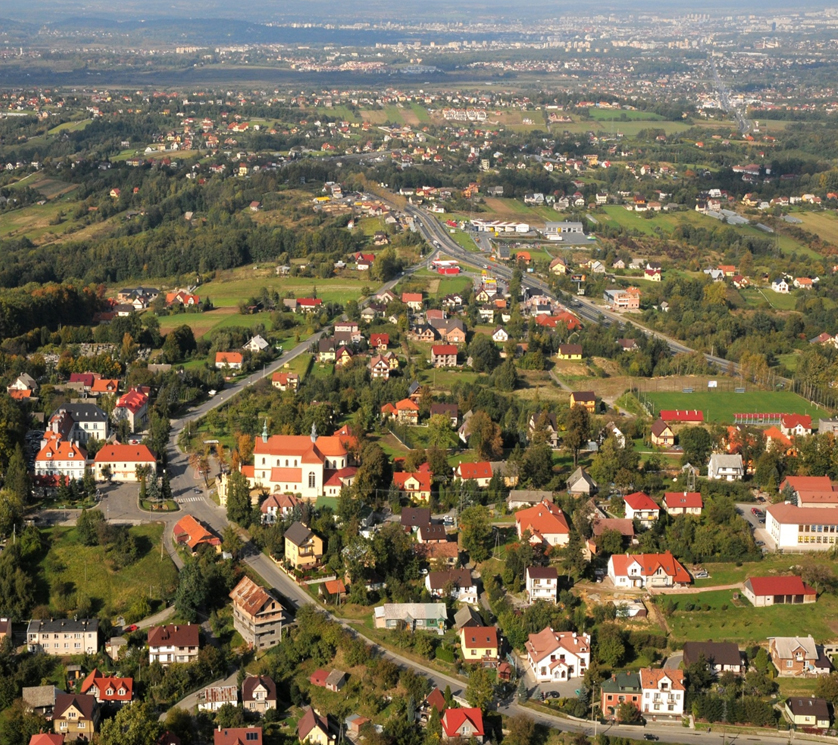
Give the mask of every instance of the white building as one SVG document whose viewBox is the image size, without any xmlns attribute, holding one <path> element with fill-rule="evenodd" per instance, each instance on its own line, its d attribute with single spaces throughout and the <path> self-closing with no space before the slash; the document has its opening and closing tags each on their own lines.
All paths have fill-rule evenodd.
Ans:
<svg viewBox="0 0 839 745">
<path fill-rule="evenodd" d="M 35 457 L 35 468 L 34 472 L 36 477 L 58 476 L 73 479 L 82 479 L 88 464 L 85 451 L 72 442 L 50 438 Z"/>
<path fill-rule="evenodd" d="M 537 634 L 530 634 L 526 648 L 529 663 L 537 682 L 550 682 L 563 681 L 583 676 L 590 665 L 591 643 L 590 635 L 573 632 L 554 632 L 549 626 Z"/>
<path fill-rule="evenodd" d="M 610 557 L 608 564 L 608 576 L 616 588 L 671 587 L 690 584 L 691 580 L 689 573 L 673 556 L 670 551 L 657 554 L 639 554 L 635 555 L 623 554 L 615 554 Z"/>
<path fill-rule="evenodd" d="M 807 550 L 827 550 L 837 545 L 837 508 L 811 507 L 800 507 L 786 502 L 769 506 L 766 511 L 766 529 L 774 542 L 776 549 Z"/>
<path fill-rule="evenodd" d="M 710 458 L 708 466 L 707 477 L 710 479 L 731 481 L 742 480 L 744 473 L 744 468 L 741 454 L 733 454 L 713 453 Z"/>
<path fill-rule="evenodd" d="M 684 677 L 684 672 L 680 670 L 643 668 L 639 671 L 642 691 L 642 714 L 681 717 L 684 713 L 685 692 Z"/>
<path fill-rule="evenodd" d="M 555 567 L 527 567 L 525 576 L 527 597 L 530 603 L 542 600 L 555 604 L 557 600 L 558 580 L 558 575 Z"/>
</svg>

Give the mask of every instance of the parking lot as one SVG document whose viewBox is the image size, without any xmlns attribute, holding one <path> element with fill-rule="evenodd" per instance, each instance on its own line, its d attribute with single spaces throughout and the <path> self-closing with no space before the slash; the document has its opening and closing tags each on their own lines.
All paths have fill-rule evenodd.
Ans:
<svg viewBox="0 0 839 745">
<path fill-rule="evenodd" d="M 760 519 L 761 517 L 765 518 L 765 512 L 767 505 L 764 503 L 757 504 L 751 503 L 737 503 L 736 507 L 738 511 L 749 524 L 751 528 L 756 542 L 759 542 L 759 546 L 766 551 L 775 551 L 775 545 L 773 540 L 765 527 L 765 522 Z M 758 514 L 753 514 L 754 509 Z"/>
</svg>

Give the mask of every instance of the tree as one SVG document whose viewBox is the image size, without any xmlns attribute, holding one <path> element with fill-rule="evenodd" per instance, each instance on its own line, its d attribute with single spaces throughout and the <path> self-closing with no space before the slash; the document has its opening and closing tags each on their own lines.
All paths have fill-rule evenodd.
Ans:
<svg viewBox="0 0 839 745">
<path fill-rule="evenodd" d="M 622 723 L 632 724 L 640 722 L 641 718 L 641 713 L 637 706 L 630 702 L 624 702 L 619 705 L 617 709 L 617 720 Z"/>
<path fill-rule="evenodd" d="M 100 745 L 145 745 L 156 742 L 163 732 L 163 728 L 151 704 L 147 702 L 140 701 L 121 708 L 113 719 L 105 720 L 102 724 L 99 737 Z"/>
<path fill-rule="evenodd" d="M 104 523 L 105 519 L 101 511 L 83 509 L 77 520 L 77 531 L 80 542 L 86 546 L 94 546 L 99 544 L 99 533 L 100 525 Z"/>
<path fill-rule="evenodd" d="M 20 521 L 23 514 L 24 505 L 18 496 L 7 489 L 0 489 L 0 535 L 7 535 L 11 534 L 14 528 Z"/>
<path fill-rule="evenodd" d="M 521 473 L 527 477 L 533 487 L 538 488 L 546 486 L 553 477 L 553 456 L 550 446 L 545 442 L 538 444 L 533 444 L 525 450 L 521 465 Z"/>
<path fill-rule="evenodd" d="M 626 646 L 624 632 L 618 625 L 609 623 L 611 624 L 602 624 L 597 631 L 597 651 L 599 660 L 605 665 L 611 668 L 617 667 L 623 663 L 626 653 Z"/>
<path fill-rule="evenodd" d="M 193 719 L 189 712 L 180 708 L 176 707 L 169 710 L 164 721 L 164 726 L 166 730 L 171 732 L 180 738 L 182 745 L 193 745 L 194 739 L 194 732 Z"/>
<path fill-rule="evenodd" d="M 475 505 L 464 510 L 460 516 L 460 523 L 462 542 L 463 547 L 473 562 L 481 562 L 489 558 L 493 545 L 493 530 L 487 510 L 481 506 Z"/>
<path fill-rule="evenodd" d="M 180 573 L 178 586 L 175 594 L 174 603 L 176 610 L 187 622 L 195 622 L 198 617 L 198 610 L 205 604 L 209 587 L 208 579 L 196 558 L 188 558 Z"/>
<path fill-rule="evenodd" d="M 238 558 L 244 545 L 244 542 L 239 534 L 238 530 L 232 525 L 227 525 L 222 532 L 222 549 L 225 553 L 229 553 L 234 559 Z"/>
<path fill-rule="evenodd" d="M 579 451 L 589 442 L 591 426 L 589 413 L 587 409 L 580 405 L 575 405 L 570 409 L 566 418 L 566 434 L 564 440 L 565 444 L 573 453 L 574 466 L 577 467 Z"/>
<path fill-rule="evenodd" d="M 22 504 L 26 504 L 29 499 L 31 491 L 31 484 L 22 447 L 17 444 L 11 457 L 6 472 L 6 476 L 4 486 L 6 490 L 13 494 Z"/>
<path fill-rule="evenodd" d="M 241 472 L 237 471 L 228 475 L 227 492 L 227 516 L 229 520 L 245 527 L 249 526 L 252 513 L 250 495 L 250 485 L 246 477 Z"/>
<path fill-rule="evenodd" d="M 487 460 L 499 457 L 503 451 L 503 445 L 501 429 L 484 411 L 477 411 L 468 421 L 469 446 L 476 450 L 481 458 Z"/>
<path fill-rule="evenodd" d="M 465 696 L 471 706 L 480 708 L 485 714 L 492 703 L 494 695 L 494 686 L 490 671 L 481 665 L 475 665 L 469 674 L 468 683 Z"/>
<path fill-rule="evenodd" d="M 485 335 L 481 334 L 477 334 L 473 339 L 468 348 L 468 353 L 472 360 L 472 366 L 475 371 L 480 372 L 491 372 L 500 364 L 500 355 L 497 347 L 493 341 Z"/>
<path fill-rule="evenodd" d="M 623 536 L 619 531 L 610 529 L 605 531 L 599 536 L 598 543 L 598 547 L 600 551 L 606 554 L 617 554 L 623 552 Z"/>
<path fill-rule="evenodd" d="M 524 714 L 517 714 L 508 720 L 507 724 L 508 732 L 504 739 L 505 745 L 531 745 L 537 740 L 536 733 L 536 724 L 532 718 Z"/>
<path fill-rule="evenodd" d="M 353 485 L 358 498 L 365 502 L 379 503 L 379 495 L 384 494 L 391 481 L 392 475 L 390 462 L 383 450 L 377 443 L 367 442 L 362 449 L 359 466 Z"/>
<path fill-rule="evenodd" d="M 713 445 L 711 436 L 706 428 L 698 427 L 688 427 L 681 431 L 679 435 L 679 440 L 680 444 L 683 449 L 683 453 L 681 461 L 683 465 L 688 463 L 695 464 L 701 464 L 707 461 Z"/>
<path fill-rule="evenodd" d="M 826 675 L 821 675 L 817 678 L 815 692 L 816 697 L 825 699 L 831 706 L 835 708 L 837 704 L 837 672 L 834 671 Z"/>
</svg>

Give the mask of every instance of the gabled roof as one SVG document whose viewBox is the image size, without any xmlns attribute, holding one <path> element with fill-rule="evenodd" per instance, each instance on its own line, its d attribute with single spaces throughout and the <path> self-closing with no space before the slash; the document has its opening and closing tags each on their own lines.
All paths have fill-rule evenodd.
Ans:
<svg viewBox="0 0 839 745">
<path fill-rule="evenodd" d="M 603 519 L 595 519 L 592 524 L 593 536 L 598 537 L 607 531 L 615 531 L 619 533 L 624 537 L 634 537 L 635 533 L 634 528 L 633 521 L 629 519 L 607 518 Z"/>
<path fill-rule="evenodd" d="M 57 693 L 53 713 L 53 719 L 56 720 L 62 719 L 68 710 L 72 707 L 78 710 L 84 719 L 92 721 L 97 703 L 95 698 L 91 695 L 76 694 L 68 693 Z"/>
<path fill-rule="evenodd" d="M 779 659 L 790 659 L 798 648 L 802 649 L 805 654 L 805 659 L 812 660 L 818 660 L 819 654 L 813 636 L 809 636 L 779 637 L 770 638 L 773 642 Z"/>
<path fill-rule="evenodd" d="M 419 508 L 407 507 L 402 509 L 400 517 L 400 522 L 403 527 L 417 527 L 431 524 L 431 510 L 428 508 Z"/>
<path fill-rule="evenodd" d="M 230 364 L 235 364 L 242 363 L 243 359 L 243 355 L 238 352 L 217 352 L 215 358 L 215 363 Z"/>
<path fill-rule="evenodd" d="M 781 418 L 782 425 L 786 428 L 794 428 L 800 425 L 805 429 L 810 430 L 812 429 L 812 420 L 809 415 L 785 414 Z"/>
<path fill-rule="evenodd" d="M 668 424 L 661 419 L 657 419 L 653 424 L 651 428 L 651 433 L 657 437 L 661 437 L 665 433 L 669 431 L 672 435 L 672 431 Z"/>
<path fill-rule="evenodd" d="M 465 480 L 472 479 L 491 479 L 493 474 L 490 462 L 478 462 L 476 463 L 460 463 L 457 468 L 461 479 Z"/>
<path fill-rule="evenodd" d="M 800 576 L 792 575 L 790 576 L 777 576 L 753 577 L 747 578 L 745 585 L 757 596 L 794 595 L 816 595 L 816 590 L 805 584 Z"/>
<path fill-rule="evenodd" d="M 635 511 L 654 511 L 658 512 L 660 508 L 648 495 L 643 492 L 635 492 L 635 493 L 625 496 L 624 499 L 625 504 Z"/>
<path fill-rule="evenodd" d="M 397 472 L 393 474 L 393 483 L 401 490 L 406 490 L 406 483 L 410 480 L 414 479 L 417 483 L 416 490 L 423 491 L 430 491 L 431 487 L 431 474 L 427 472 Z"/>
<path fill-rule="evenodd" d="M 460 629 L 460 635 L 464 649 L 479 649 L 498 648 L 498 635 L 496 627 L 480 627 L 471 626 Z"/>
<path fill-rule="evenodd" d="M 458 349 L 455 345 L 432 345 L 432 355 L 438 356 L 457 355 Z"/>
<path fill-rule="evenodd" d="M 262 745 L 263 741 L 263 731 L 262 727 L 240 727 L 238 728 L 220 728 L 215 730 L 213 734 L 213 745 Z"/>
<path fill-rule="evenodd" d="M 187 514 L 177 522 L 173 529 L 173 536 L 178 543 L 185 543 L 193 552 L 200 543 L 207 543 L 213 546 L 218 546 L 221 542 L 218 536 L 204 526 L 191 515 Z"/>
<path fill-rule="evenodd" d="M 531 579 L 543 579 L 556 581 L 558 577 L 557 569 L 554 567 L 537 567 L 533 566 L 526 569 L 526 576 Z"/>
<path fill-rule="evenodd" d="M 787 707 L 794 716 L 813 716 L 819 721 L 829 720 L 830 716 L 827 703 L 824 699 L 818 698 L 792 697 L 786 703 Z"/>
<path fill-rule="evenodd" d="M 243 702 L 254 699 L 254 691 L 261 685 L 266 691 L 265 699 L 269 701 L 277 701 L 276 685 L 271 677 L 264 675 L 252 675 L 245 678 L 242 685 L 242 696 Z"/>
<path fill-rule="evenodd" d="M 665 492 L 664 499 L 665 505 L 667 509 L 672 509 L 685 508 L 689 509 L 702 508 L 703 504 L 702 495 L 698 492 Z"/>
<path fill-rule="evenodd" d="M 199 626 L 194 624 L 173 624 L 150 628 L 148 632 L 148 646 L 151 648 L 162 647 L 198 647 L 199 643 Z"/>
<path fill-rule="evenodd" d="M 467 723 L 473 728 L 472 735 L 479 737 L 484 737 L 484 727 L 482 713 L 479 708 L 459 708 L 455 709 L 446 709 L 443 713 L 441 721 L 444 734 L 450 738 L 457 737 L 462 726 Z"/>
<path fill-rule="evenodd" d="M 661 410 L 659 413 L 660 418 L 666 422 L 704 422 L 704 413 L 699 410 Z"/>
<path fill-rule="evenodd" d="M 652 576 L 660 569 L 667 575 L 671 577 L 678 583 L 689 583 L 692 579 L 687 571 L 673 556 L 670 551 L 656 554 L 637 554 L 633 555 L 625 554 L 615 554 L 609 559 L 614 569 L 615 576 L 628 576 L 630 567 L 637 563 L 640 567 L 641 576 L 647 577 Z"/>
<path fill-rule="evenodd" d="M 781 524 L 808 524 L 837 525 L 838 521 L 837 516 L 837 510 L 820 507 L 800 507 L 790 504 L 781 503 L 770 505 L 765 512 Z"/>
<path fill-rule="evenodd" d="M 590 653 L 590 636 L 586 634 L 579 634 L 570 631 L 556 632 L 549 626 L 538 633 L 529 635 L 526 647 L 528 654 L 533 661 L 537 663 L 552 653 L 561 648 L 577 656 Z"/>
<path fill-rule="evenodd" d="M 309 528 L 299 521 L 296 521 L 285 531 L 284 536 L 286 540 L 299 547 L 305 544 L 314 533 Z"/>
<path fill-rule="evenodd" d="M 437 708 L 438 712 L 442 713 L 445 710 L 446 704 L 445 698 L 443 692 L 438 688 L 434 688 L 428 695 L 426 698 L 426 702 L 429 707 Z"/>
<path fill-rule="evenodd" d="M 684 681 L 684 671 L 676 669 L 665 669 L 641 668 L 639 671 L 641 682 L 641 686 L 643 690 L 652 689 L 658 689 L 661 682 L 668 680 L 671 690 L 685 690 Z"/>
<path fill-rule="evenodd" d="M 685 642 L 683 649 L 683 653 L 686 666 L 695 663 L 701 654 L 710 665 L 741 666 L 742 662 L 741 654 L 737 645 L 732 642 L 718 642 L 708 641 L 706 642 Z"/>
<path fill-rule="evenodd" d="M 267 604 L 272 603 L 279 608 L 281 603 L 269 592 L 257 584 L 247 576 L 244 576 L 229 595 L 233 602 L 234 606 L 237 606 L 251 616 L 255 615 L 264 609 Z"/>
<path fill-rule="evenodd" d="M 557 535 L 555 534 L 566 535 L 570 532 L 564 513 L 553 503 L 545 501 L 529 508 L 524 509 L 516 513 L 516 522 L 521 534 L 528 530 L 533 536 Z"/>
<path fill-rule="evenodd" d="M 94 459 L 94 463 L 106 463 L 121 462 L 130 463 L 134 462 L 139 463 L 156 463 L 156 458 L 146 445 L 135 445 L 114 443 L 103 446 L 97 453 Z"/>
<path fill-rule="evenodd" d="M 467 588 L 474 587 L 475 583 L 468 568 L 463 567 L 444 571 L 436 571 L 428 573 L 428 581 L 429 587 L 433 590 L 443 590 L 450 581 L 456 588 Z"/>
<path fill-rule="evenodd" d="M 41 733 L 32 735 L 28 745 L 63 745 L 65 739 L 63 734 L 51 733 Z"/>
</svg>

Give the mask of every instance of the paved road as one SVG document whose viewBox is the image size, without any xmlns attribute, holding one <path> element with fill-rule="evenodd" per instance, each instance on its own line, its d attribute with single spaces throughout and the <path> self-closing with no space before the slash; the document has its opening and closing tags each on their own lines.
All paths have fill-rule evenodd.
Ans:
<svg viewBox="0 0 839 745">
<path fill-rule="evenodd" d="M 762 541 L 767 550 L 774 551 L 776 547 L 774 540 L 765 526 L 765 522 L 759 521 L 757 516 L 752 513 L 752 509 L 757 509 L 765 515 L 767 504 L 743 503 L 737 503 L 736 508 L 739 513 L 749 524 L 754 535 L 755 541 Z"/>
<path fill-rule="evenodd" d="M 171 708 L 179 708 L 188 711 L 192 711 L 203 699 L 203 691 L 208 687 L 227 685 L 237 686 L 238 669 L 225 678 L 220 679 L 210 683 L 179 701 Z M 169 711 L 160 714 L 159 721 L 164 721 Z"/>
</svg>

